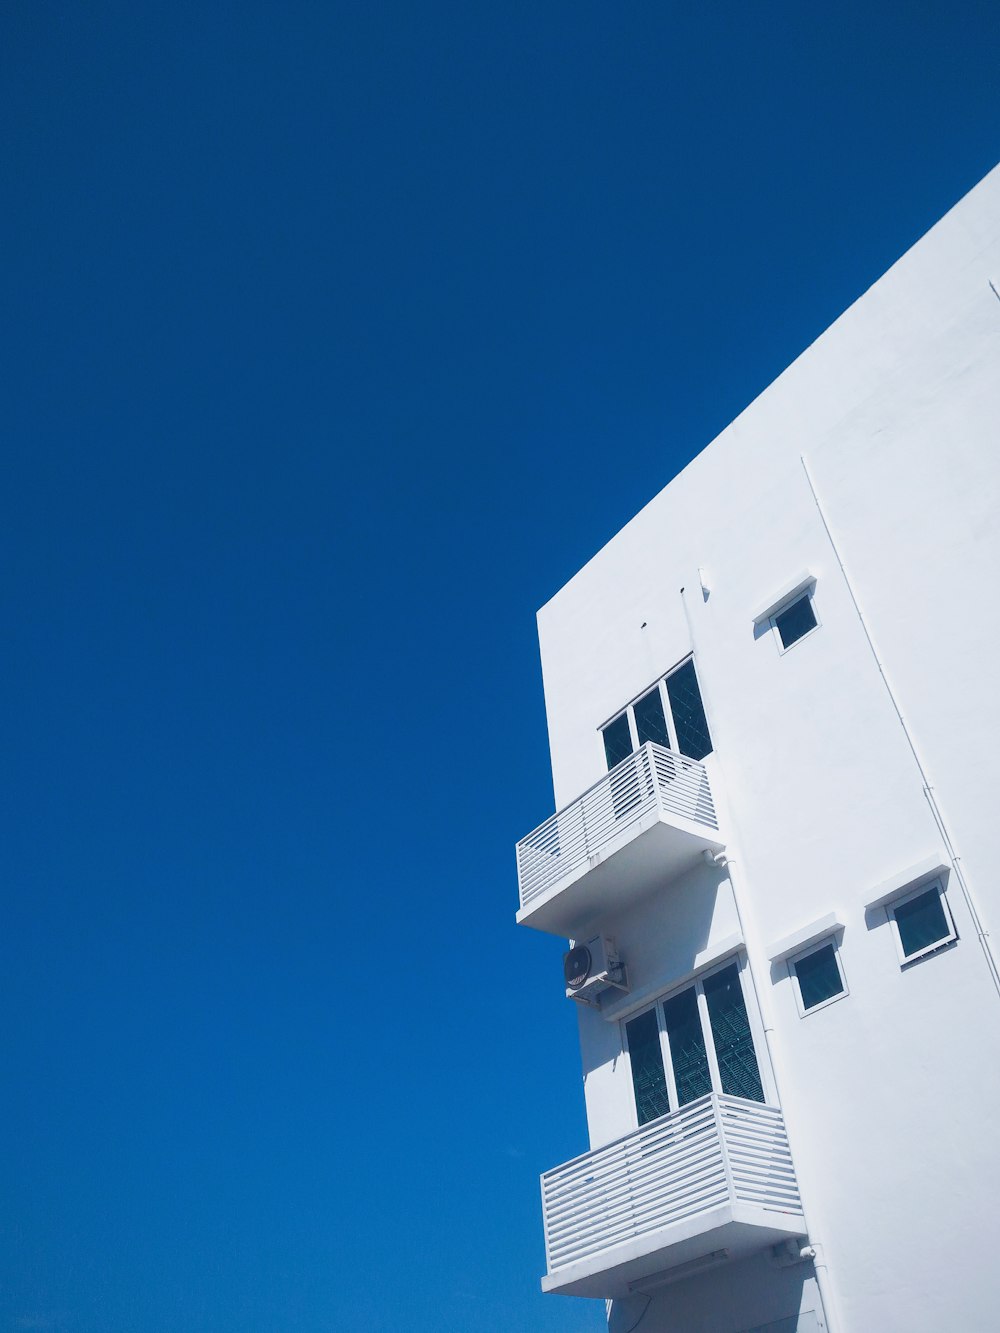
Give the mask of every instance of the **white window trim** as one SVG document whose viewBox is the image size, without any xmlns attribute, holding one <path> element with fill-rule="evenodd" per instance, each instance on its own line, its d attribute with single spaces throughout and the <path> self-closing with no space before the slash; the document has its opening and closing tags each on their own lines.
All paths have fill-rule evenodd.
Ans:
<svg viewBox="0 0 1000 1333">
<path fill-rule="evenodd" d="M 787 965 L 793 988 L 800 1018 L 806 1018 L 848 996 L 849 990 L 837 940 L 832 934 L 787 957 Z M 803 1003 L 799 981 L 795 967 L 796 963 L 828 946 L 832 946 L 842 988 L 840 992 L 808 1008 Z"/>
<path fill-rule="evenodd" d="M 885 905 L 886 914 L 889 922 L 901 968 L 905 967 L 942 949 L 957 941 L 958 937 L 942 879 L 934 878 L 925 880 L 899 895 Z M 908 955 L 904 951 L 895 914 L 896 908 L 932 890 L 936 890 L 944 915 L 948 931 L 947 935 L 920 950 Z"/>
<path fill-rule="evenodd" d="M 768 620 L 779 655 L 787 654 L 818 631 L 822 624 L 815 603 L 815 579 L 812 582 L 789 597 L 774 609 Z M 809 600 L 816 624 L 789 645 L 784 645 L 777 623 L 778 617 L 803 598 Z"/>
</svg>

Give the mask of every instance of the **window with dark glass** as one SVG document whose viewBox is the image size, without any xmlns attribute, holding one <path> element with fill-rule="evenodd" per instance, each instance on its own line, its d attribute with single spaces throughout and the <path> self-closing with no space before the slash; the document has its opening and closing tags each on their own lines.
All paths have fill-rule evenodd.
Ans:
<svg viewBox="0 0 1000 1333">
<path fill-rule="evenodd" d="M 957 936 L 947 910 L 940 883 L 936 881 L 922 890 L 908 895 L 896 903 L 890 910 L 894 920 L 901 953 L 904 961 L 910 961 L 941 946 L 954 940 Z"/>
<path fill-rule="evenodd" d="M 607 764 L 609 770 L 614 767 L 631 753 L 633 749 L 628 717 L 626 713 L 604 728 L 603 735 Z"/>
<path fill-rule="evenodd" d="M 723 1093 L 757 1101 L 764 1101 L 762 1085 L 740 981 L 738 965 L 734 963 L 705 979 L 704 989 Z"/>
<path fill-rule="evenodd" d="M 677 751 L 690 758 L 700 760 L 712 751 L 712 742 L 693 660 L 689 659 L 666 677 L 602 729 L 607 765 L 610 770 L 632 753 L 636 747 L 651 742 Z"/>
<path fill-rule="evenodd" d="M 638 743 L 641 745 L 649 741 L 669 748 L 669 739 L 662 700 L 659 687 L 655 687 L 634 705 L 634 712 Z"/>
<path fill-rule="evenodd" d="M 656 1011 L 650 1010 L 627 1023 L 626 1028 L 638 1123 L 640 1126 L 670 1110 L 660 1042 L 660 1036 Z"/>
<path fill-rule="evenodd" d="M 629 1053 L 638 1124 L 642 1125 L 714 1091 L 757 1101 L 764 1101 L 761 1078 L 742 989 L 739 964 L 735 962 L 697 981 L 625 1023 L 625 1038 Z"/>
<path fill-rule="evenodd" d="M 677 738 L 677 749 L 686 756 L 699 760 L 711 752 L 712 745 L 693 660 L 689 660 L 666 679 L 666 689 Z"/>
<path fill-rule="evenodd" d="M 805 1013 L 847 992 L 839 964 L 835 944 L 830 941 L 792 961 L 792 965 L 799 990 L 802 1012 Z"/>
<path fill-rule="evenodd" d="M 817 626 L 817 620 L 810 595 L 807 591 L 772 617 L 772 622 L 779 636 L 783 648 L 787 649 Z"/>
<path fill-rule="evenodd" d="M 667 1000 L 663 1005 L 664 1021 L 677 1095 L 677 1104 L 681 1106 L 711 1091 L 711 1078 L 704 1035 L 698 1008 L 696 989 L 692 987 Z"/>
</svg>

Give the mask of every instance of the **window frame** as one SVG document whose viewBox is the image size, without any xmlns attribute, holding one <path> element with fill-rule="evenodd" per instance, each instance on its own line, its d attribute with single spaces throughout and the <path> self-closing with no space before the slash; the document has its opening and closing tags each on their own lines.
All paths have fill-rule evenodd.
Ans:
<svg viewBox="0 0 1000 1333">
<path fill-rule="evenodd" d="M 905 968 L 956 943 L 959 937 L 948 901 L 944 884 L 941 876 L 934 876 L 906 889 L 885 904 L 885 910 L 892 934 L 901 968 Z M 897 908 L 930 891 L 936 891 L 949 933 L 940 939 L 907 956 L 904 950 L 895 913 Z"/>
<path fill-rule="evenodd" d="M 800 1018 L 806 1018 L 847 997 L 850 993 L 842 961 L 840 948 L 836 936 L 832 934 L 812 942 L 787 957 L 786 962 L 793 989 Z M 828 946 L 832 947 L 842 988 L 839 992 L 812 1006 L 806 1008 L 802 999 L 801 988 L 795 964 Z"/>
<path fill-rule="evenodd" d="M 652 1120 L 639 1124 L 627 1030 L 627 1024 L 651 1011 L 655 1012 L 669 1108 L 665 1114 L 673 1115 L 691 1105 L 694 1101 L 678 1106 L 676 1082 L 662 1007 L 674 997 L 691 988 L 695 989 L 699 1020 L 705 1045 L 710 1082 L 710 1094 L 724 1095 L 719 1067 L 704 988 L 704 981 L 736 963 L 743 1002 L 746 1012 L 764 1099 L 763 1105 L 774 1107 L 778 1105 L 764 1029 L 757 1008 L 753 985 L 748 983 L 749 963 L 745 952 L 740 951 L 729 955 L 666 989 L 651 1000 L 619 1018 L 620 1039 L 629 1092 L 632 1128 L 637 1130 L 651 1124 Z"/>
<path fill-rule="evenodd" d="M 631 754 L 635 754 L 644 742 L 639 741 L 634 708 L 652 693 L 658 691 L 668 736 L 668 749 L 680 755 L 677 731 L 667 689 L 667 681 L 689 663 L 695 664 L 693 652 L 675 664 L 652 684 L 643 689 L 623 707 L 598 726 L 597 731 L 604 745 L 604 732 L 623 716 L 627 718 L 629 734 L 632 746 Z M 709 739 L 713 746 L 699 761 L 687 756 L 683 757 L 697 763 L 704 763 L 707 757 L 715 753 L 715 742 L 709 727 L 702 683 L 695 666 L 695 678 L 705 718 Z"/>
<path fill-rule="evenodd" d="M 768 613 L 768 624 L 773 634 L 779 655 L 783 655 L 814 634 L 822 625 L 815 603 L 815 580 L 812 583 L 795 591 L 783 600 Z M 777 623 L 777 619 L 802 599 L 809 601 L 815 623 L 810 629 L 786 646 Z"/>
</svg>

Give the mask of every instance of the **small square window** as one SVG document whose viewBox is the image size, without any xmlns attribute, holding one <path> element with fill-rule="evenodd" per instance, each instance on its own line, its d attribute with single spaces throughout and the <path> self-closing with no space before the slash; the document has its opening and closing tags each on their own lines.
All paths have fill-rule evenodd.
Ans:
<svg viewBox="0 0 1000 1333">
<path fill-rule="evenodd" d="M 828 940 L 818 947 L 813 947 L 789 961 L 789 966 L 794 979 L 797 998 L 800 1012 L 803 1016 L 844 996 L 848 993 L 838 950 L 833 940 Z"/>
<path fill-rule="evenodd" d="M 771 617 L 771 623 L 776 631 L 783 650 L 787 649 L 817 627 L 818 623 L 810 592 L 805 592 Z"/>
<path fill-rule="evenodd" d="M 887 908 L 902 963 L 909 963 L 956 940 L 957 936 L 941 883 L 937 880 L 918 888 L 898 899 Z"/>
</svg>

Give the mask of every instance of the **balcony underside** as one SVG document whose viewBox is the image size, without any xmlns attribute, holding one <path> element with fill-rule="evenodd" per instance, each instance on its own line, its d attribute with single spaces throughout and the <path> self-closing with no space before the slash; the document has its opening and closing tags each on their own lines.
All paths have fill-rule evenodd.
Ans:
<svg viewBox="0 0 1000 1333">
<path fill-rule="evenodd" d="M 717 830 L 675 814 L 667 814 L 654 808 L 616 834 L 612 833 L 584 864 L 573 867 L 567 874 L 553 881 L 542 894 L 528 903 L 517 913 L 517 922 L 566 938 L 581 938 L 609 916 L 667 886 L 673 880 L 696 865 L 705 850 L 716 852 L 724 847 Z"/>
<path fill-rule="evenodd" d="M 743 1258 L 784 1240 L 805 1235 L 802 1213 L 781 1213 L 746 1204 L 725 1204 L 704 1213 L 614 1246 L 609 1249 L 546 1274 L 541 1283 L 543 1292 L 608 1299 L 619 1298 L 644 1290 L 644 1281 L 652 1289 L 695 1273 L 704 1265 L 726 1262 Z"/>
</svg>

